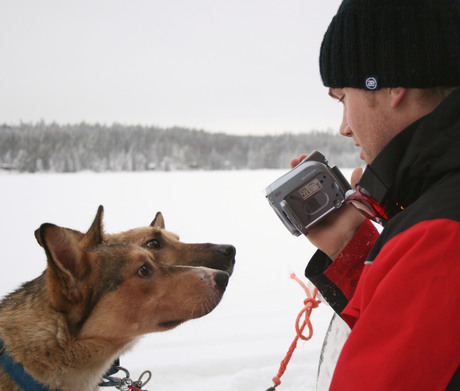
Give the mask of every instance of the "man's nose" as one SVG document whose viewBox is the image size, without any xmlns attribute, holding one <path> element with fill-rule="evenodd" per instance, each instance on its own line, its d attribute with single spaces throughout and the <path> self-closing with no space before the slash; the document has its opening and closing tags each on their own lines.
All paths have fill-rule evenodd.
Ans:
<svg viewBox="0 0 460 391">
<path fill-rule="evenodd" d="M 348 124 L 347 120 L 346 119 L 345 112 L 343 113 L 342 122 L 340 126 L 340 134 L 347 137 L 351 137 L 352 135 L 352 131 Z"/>
</svg>

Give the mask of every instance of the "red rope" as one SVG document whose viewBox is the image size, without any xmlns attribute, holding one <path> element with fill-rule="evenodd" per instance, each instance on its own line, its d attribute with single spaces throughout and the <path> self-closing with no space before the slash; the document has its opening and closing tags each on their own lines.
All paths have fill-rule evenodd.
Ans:
<svg viewBox="0 0 460 391">
<path fill-rule="evenodd" d="M 273 377 L 274 387 L 269 388 L 267 391 L 274 391 L 276 387 L 281 384 L 281 378 L 286 370 L 293 353 L 297 346 L 298 339 L 308 340 L 312 337 L 313 333 L 312 325 L 310 319 L 310 315 L 313 309 L 318 307 L 320 301 L 316 300 L 317 288 L 315 287 L 313 291 L 313 295 L 310 294 L 310 291 L 306 285 L 293 273 L 291 273 L 290 277 L 299 283 L 306 293 L 307 297 L 304 301 L 304 308 L 301 310 L 296 319 L 295 329 L 297 334 L 288 350 L 287 354 L 281 363 L 277 375 Z M 303 334 L 304 328 L 308 326 L 309 332 L 307 338 Z M 303 315 L 305 316 L 302 325 L 299 327 L 300 320 Z"/>
</svg>

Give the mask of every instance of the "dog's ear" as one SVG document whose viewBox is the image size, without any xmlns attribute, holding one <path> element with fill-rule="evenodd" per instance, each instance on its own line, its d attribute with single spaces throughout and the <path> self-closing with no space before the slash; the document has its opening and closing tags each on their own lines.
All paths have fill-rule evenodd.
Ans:
<svg viewBox="0 0 460 391">
<path fill-rule="evenodd" d="M 102 243 L 103 239 L 103 226 L 102 222 L 103 216 L 103 212 L 104 210 L 102 204 L 98 208 L 96 215 L 93 221 L 91 226 L 85 235 L 81 239 L 81 245 L 84 247 L 90 247 Z"/>
<path fill-rule="evenodd" d="M 96 216 L 88 232 L 85 235 L 78 231 L 60 227 L 52 224 L 43 224 L 35 233 L 38 242 L 44 248 L 47 255 L 48 262 L 47 275 L 47 286 L 53 306 L 58 310 L 64 312 L 69 311 L 72 305 L 82 300 L 82 292 L 79 287 L 80 281 L 87 272 L 89 267 L 87 260 L 88 255 L 85 248 L 96 246 L 102 242 L 102 225 L 103 207 L 99 206 Z"/>
<path fill-rule="evenodd" d="M 81 300 L 81 293 L 78 288 L 78 281 L 86 272 L 84 252 L 79 243 L 79 236 L 74 231 L 51 224 L 43 224 L 36 232 L 39 242 L 43 247 L 47 255 L 48 262 L 47 275 L 47 286 L 52 303 L 58 311 L 66 311 L 69 305 L 77 302 Z"/>
<path fill-rule="evenodd" d="M 67 231 L 72 232 L 79 242 L 84 236 L 85 235 L 81 232 L 76 230 L 66 229 Z M 42 242 L 40 234 L 40 228 L 36 230 L 35 229 L 34 235 L 38 243 L 41 247 L 44 247 L 44 245 Z"/>
<path fill-rule="evenodd" d="M 165 229 L 165 225 L 163 216 L 161 212 L 157 212 L 157 213 L 154 219 L 149 226 L 160 229 Z"/>
<path fill-rule="evenodd" d="M 34 231 L 34 235 L 38 243 L 42 248 L 43 246 L 43 244 L 40 237 L 40 228 Z"/>
</svg>

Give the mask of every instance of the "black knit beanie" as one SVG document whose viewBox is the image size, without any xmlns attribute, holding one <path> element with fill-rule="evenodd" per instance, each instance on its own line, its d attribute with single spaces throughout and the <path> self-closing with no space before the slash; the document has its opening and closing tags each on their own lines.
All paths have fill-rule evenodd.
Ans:
<svg viewBox="0 0 460 391">
<path fill-rule="evenodd" d="M 320 71 L 324 85 L 333 88 L 351 87 L 372 90 L 388 87 L 425 88 L 444 86 L 449 87 L 460 86 L 460 0 L 343 0 L 324 37 L 320 55 Z"/>
</svg>

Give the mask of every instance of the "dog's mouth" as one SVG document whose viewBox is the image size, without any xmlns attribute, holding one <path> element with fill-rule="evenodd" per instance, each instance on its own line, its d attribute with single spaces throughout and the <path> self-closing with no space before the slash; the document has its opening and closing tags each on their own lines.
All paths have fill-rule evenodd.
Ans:
<svg viewBox="0 0 460 391">
<path fill-rule="evenodd" d="M 170 329 L 178 326 L 186 321 L 186 319 L 178 319 L 180 320 L 175 320 L 163 322 L 158 325 L 162 328 L 169 329 Z"/>
</svg>

